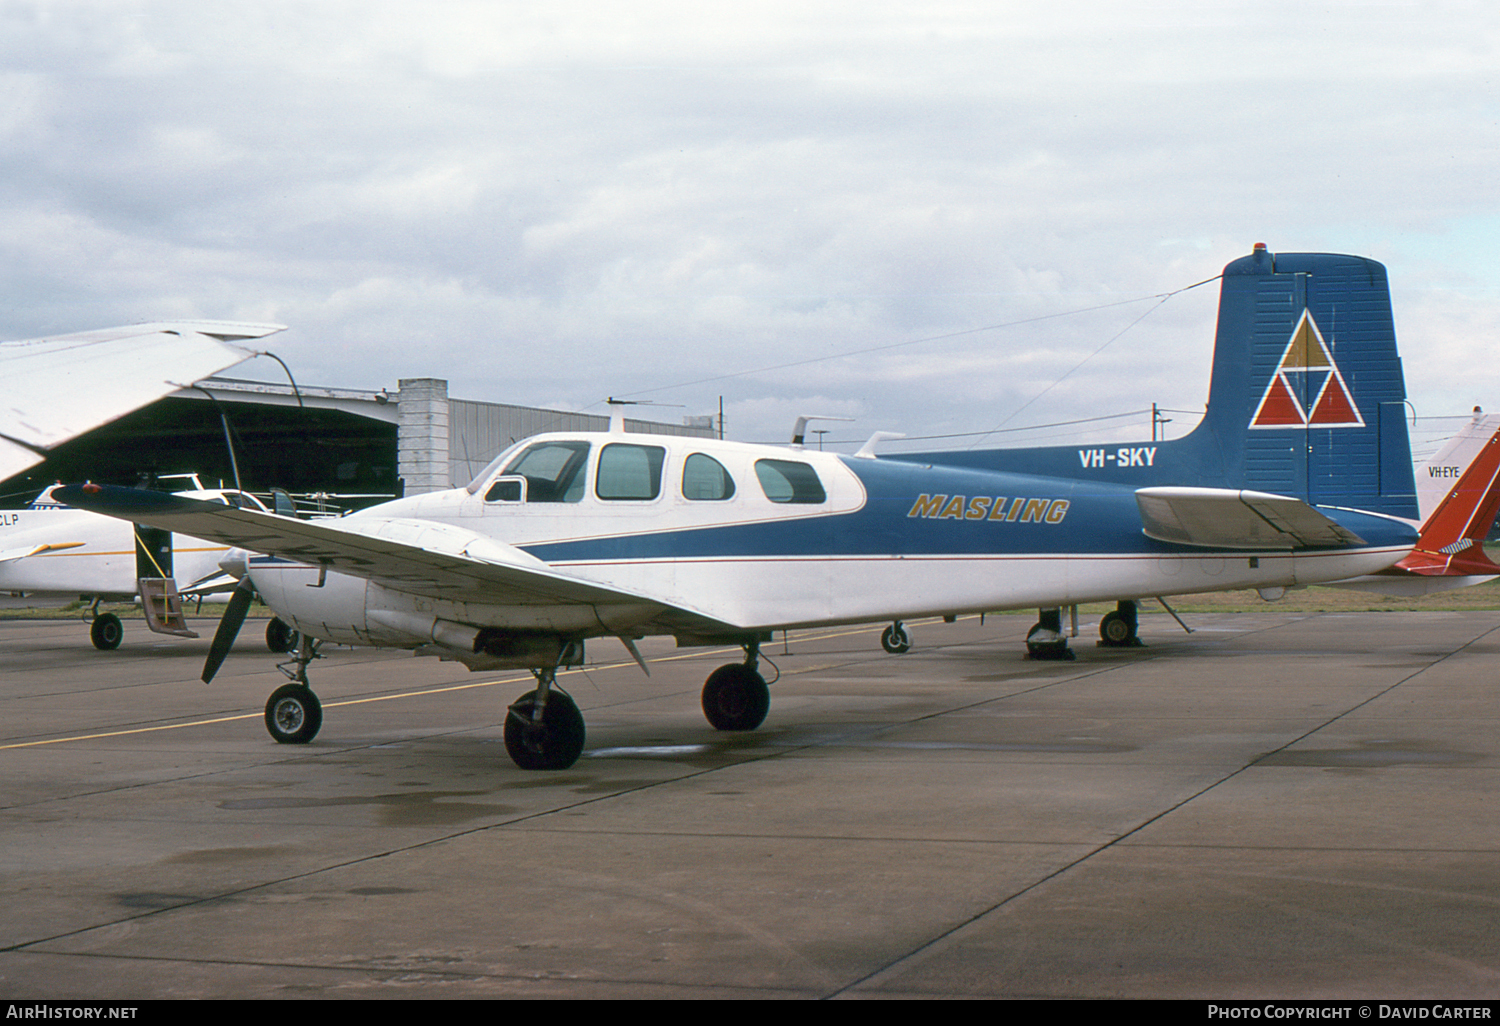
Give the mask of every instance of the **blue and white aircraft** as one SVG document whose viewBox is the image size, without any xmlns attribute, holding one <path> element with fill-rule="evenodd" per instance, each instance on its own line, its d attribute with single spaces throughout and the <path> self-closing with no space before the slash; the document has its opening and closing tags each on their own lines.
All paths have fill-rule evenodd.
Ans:
<svg viewBox="0 0 1500 1026">
<path fill-rule="evenodd" d="M 1229 589 L 1286 587 L 1376 574 L 1410 555 L 1418 538 L 1417 505 L 1404 415 L 1405 397 L 1384 268 L 1371 260 L 1324 254 L 1273 254 L 1259 246 L 1225 268 L 1209 404 L 1202 424 L 1181 440 L 1131 446 L 875 456 L 870 445 L 854 456 L 705 439 L 605 432 L 540 434 L 504 451 L 465 487 L 397 500 L 332 521 L 312 522 L 153 493 L 93 485 L 69 486 L 55 496 L 69 504 L 240 547 L 240 584 L 216 636 L 204 677 L 213 676 L 255 591 L 305 640 L 266 708 L 267 729 L 282 743 L 306 743 L 318 732 L 323 714 L 305 674 L 319 641 L 404 648 L 462 662 L 474 669 L 529 668 L 538 685 L 511 705 L 504 736 L 512 758 L 524 768 L 566 768 L 586 743 L 582 716 L 556 682 L 557 668 L 580 662 L 586 638 L 617 637 L 641 664 L 636 639 L 671 634 L 683 645 L 742 645 L 746 658 L 713 671 L 702 692 L 704 713 L 721 730 L 754 730 L 768 713 L 770 692 L 758 669 L 759 648 L 774 630 L 1032 607 L 1047 611 L 1082 602 Z M 1067 642 L 1037 634 L 1036 655 Z"/>
</svg>

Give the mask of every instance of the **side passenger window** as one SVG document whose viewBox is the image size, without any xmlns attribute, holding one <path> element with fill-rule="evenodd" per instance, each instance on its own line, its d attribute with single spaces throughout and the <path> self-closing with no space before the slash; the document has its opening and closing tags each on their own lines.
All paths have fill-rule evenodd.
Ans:
<svg viewBox="0 0 1500 1026">
<path fill-rule="evenodd" d="M 596 478 L 596 493 L 601 500 L 653 500 L 660 494 L 662 469 L 665 453 L 662 447 L 617 443 L 605 446 L 601 452 Z"/>
<path fill-rule="evenodd" d="M 735 494 L 735 483 L 723 466 L 713 457 L 700 453 L 689 455 L 684 465 L 682 484 L 682 494 L 685 499 L 697 501 L 727 500 Z"/>
<path fill-rule="evenodd" d="M 790 461 L 763 459 L 756 462 L 755 466 L 757 477 L 767 497 L 773 502 L 799 504 L 816 504 L 826 502 L 826 494 L 812 466 L 803 463 Z"/>
</svg>

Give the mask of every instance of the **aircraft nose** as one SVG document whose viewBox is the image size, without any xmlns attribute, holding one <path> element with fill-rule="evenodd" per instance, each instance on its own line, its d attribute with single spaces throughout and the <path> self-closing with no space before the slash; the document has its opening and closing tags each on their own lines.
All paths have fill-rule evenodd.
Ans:
<svg viewBox="0 0 1500 1026">
<path fill-rule="evenodd" d="M 219 567 L 226 573 L 232 576 L 237 580 L 243 578 L 248 571 L 248 565 L 249 551 L 233 547 L 219 563 Z"/>
</svg>

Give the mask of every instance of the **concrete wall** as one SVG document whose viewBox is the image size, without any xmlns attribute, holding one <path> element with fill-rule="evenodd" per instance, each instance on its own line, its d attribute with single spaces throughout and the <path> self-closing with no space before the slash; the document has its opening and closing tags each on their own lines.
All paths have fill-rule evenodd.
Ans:
<svg viewBox="0 0 1500 1026">
<path fill-rule="evenodd" d="M 441 379 L 419 378 L 399 380 L 398 431 L 397 459 L 399 476 L 404 482 L 404 494 L 411 495 L 452 488 L 448 455 L 450 447 L 450 402 L 447 395 L 448 381 Z"/>
</svg>

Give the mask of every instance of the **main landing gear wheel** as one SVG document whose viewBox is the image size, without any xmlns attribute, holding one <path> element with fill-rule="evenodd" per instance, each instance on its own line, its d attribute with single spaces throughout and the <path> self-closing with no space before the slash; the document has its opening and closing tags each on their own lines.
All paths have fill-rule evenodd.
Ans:
<svg viewBox="0 0 1500 1026">
<path fill-rule="evenodd" d="M 888 654 L 904 654 L 910 650 L 911 644 L 910 637 L 901 621 L 896 621 L 881 633 L 881 645 Z"/>
<path fill-rule="evenodd" d="M 585 742 L 585 725 L 582 715 L 570 696 L 553 686 L 548 690 L 540 719 L 535 716 L 538 691 L 528 692 L 509 707 L 504 728 L 504 739 L 508 754 L 520 768 L 531 770 L 558 770 L 570 768 L 581 755 Z"/>
<path fill-rule="evenodd" d="M 265 722 L 269 733 L 279 744 L 305 744 L 313 739 L 321 728 L 322 712 L 320 701 L 310 688 L 300 683 L 289 683 L 275 690 L 270 697 L 265 708 Z"/>
<path fill-rule="evenodd" d="M 103 613 L 93 620 L 90 627 L 91 640 L 96 649 L 106 651 L 117 649 L 121 644 L 123 637 L 123 626 L 119 617 L 111 613 Z"/>
<path fill-rule="evenodd" d="M 1036 660 L 1072 660 L 1077 657 L 1069 647 L 1062 628 L 1060 608 L 1039 610 L 1039 620 L 1028 634 L 1026 641 L 1028 658 Z"/>
<path fill-rule="evenodd" d="M 269 650 L 274 653 L 293 653 L 300 647 L 300 633 L 275 616 L 268 623 L 266 631 L 266 643 Z"/>
<path fill-rule="evenodd" d="M 756 729 L 764 720 L 769 711 L 770 697 L 766 682 L 757 670 L 746 664 L 727 664 L 714 671 L 706 681 L 702 694 L 702 704 L 705 715 L 712 726 L 721 731 L 747 731 Z"/>
<path fill-rule="evenodd" d="M 1105 615 L 1100 622 L 1100 647 L 1144 647 L 1138 636 L 1138 604 L 1131 600 L 1123 600 L 1117 603 L 1117 609 Z"/>
</svg>

